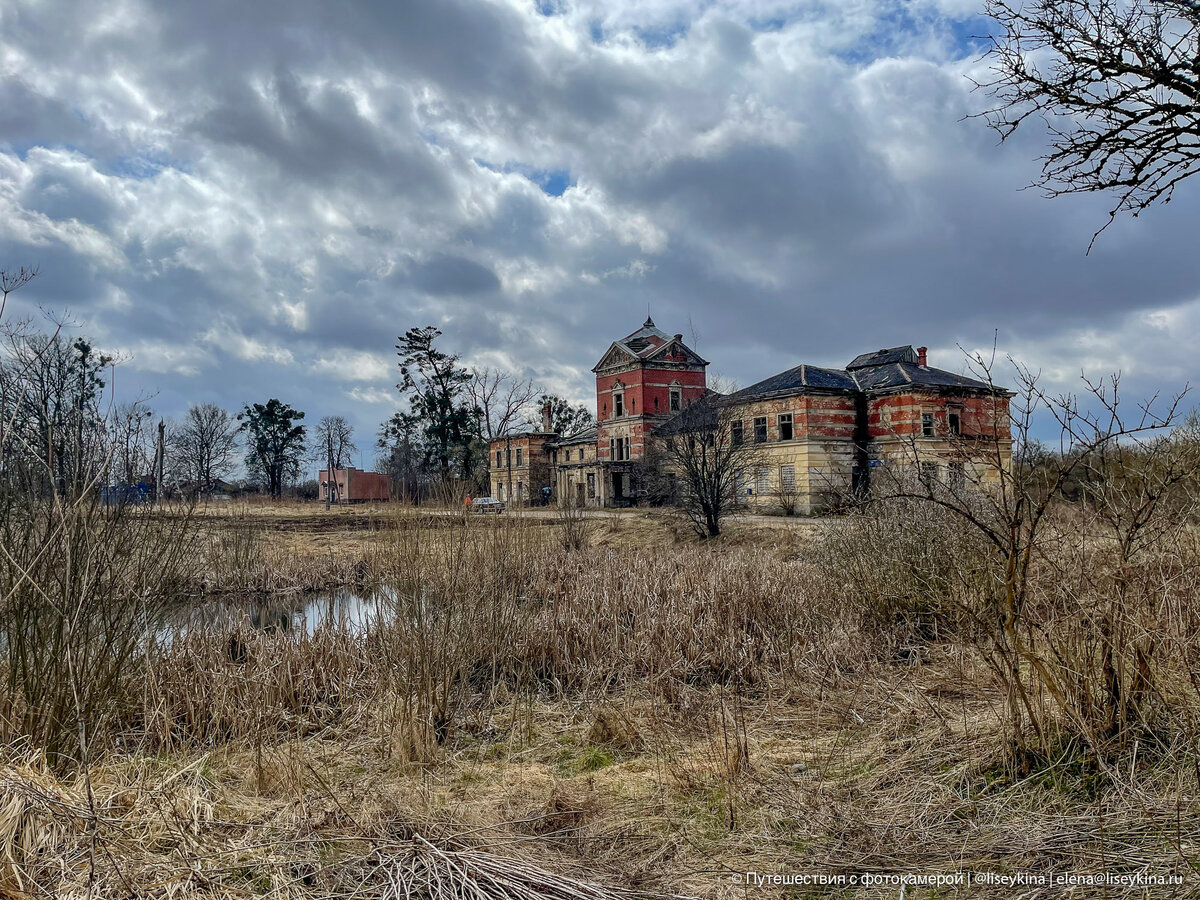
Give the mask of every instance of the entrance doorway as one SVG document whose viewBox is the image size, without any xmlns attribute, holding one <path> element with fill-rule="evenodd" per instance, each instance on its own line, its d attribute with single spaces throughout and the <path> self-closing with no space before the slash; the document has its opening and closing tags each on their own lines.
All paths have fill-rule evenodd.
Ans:
<svg viewBox="0 0 1200 900">
<path fill-rule="evenodd" d="M 585 496 L 584 491 L 585 487 L 583 483 L 579 483 L 575 485 L 576 489 L 576 505 L 579 507 L 583 507 L 585 503 Z"/>
</svg>

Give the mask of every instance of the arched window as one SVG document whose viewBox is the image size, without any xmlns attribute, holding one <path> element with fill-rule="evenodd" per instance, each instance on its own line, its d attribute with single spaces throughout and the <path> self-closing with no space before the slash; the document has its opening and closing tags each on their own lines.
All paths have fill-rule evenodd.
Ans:
<svg viewBox="0 0 1200 900">
<path fill-rule="evenodd" d="M 613 387 L 613 417 L 621 417 L 625 415 L 624 392 L 624 387 L 618 380 Z"/>
</svg>

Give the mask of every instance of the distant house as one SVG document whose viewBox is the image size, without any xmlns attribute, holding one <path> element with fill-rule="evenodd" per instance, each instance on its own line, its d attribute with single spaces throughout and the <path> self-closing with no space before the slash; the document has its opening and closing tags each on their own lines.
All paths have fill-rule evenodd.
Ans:
<svg viewBox="0 0 1200 900">
<path fill-rule="evenodd" d="M 327 469 L 319 471 L 319 500 L 324 501 L 328 498 L 331 485 L 334 491 L 333 498 L 338 502 L 359 502 L 386 501 L 390 499 L 389 477 L 385 474 L 365 471 L 351 467 L 343 469 L 334 469 L 332 482 Z"/>
<path fill-rule="evenodd" d="M 784 499 L 798 513 L 824 510 L 846 491 L 869 488 L 873 468 L 904 466 L 919 459 L 920 476 L 953 483 L 970 475 L 973 482 L 987 481 L 989 461 L 972 459 L 971 446 L 998 445 L 1004 461 L 1011 457 L 1007 390 L 928 365 L 926 349 L 908 345 L 861 354 L 841 369 L 801 364 L 722 398 L 718 401 L 731 412 L 729 441 L 757 444 L 758 463 L 738 492 L 753 507 L 779 506 Z M 597 426 L 567 437 L 551 432 L 547 414 L 541 430 L 501 436 L 489 445 L 489 466 L 494 495 L 511 503 L 529 502 L 545 484 L 552 486 L 555 501 L 597 506 L 624 506 L 654 499 L 641 476 L 654 433 L 696 401 L 713 395 L 706 385 L 706 361 L 684 343 L 682 335 L 662 332 L 649 317 L 640 329 L 611 344 L 595 367 Z"/>
</svg>

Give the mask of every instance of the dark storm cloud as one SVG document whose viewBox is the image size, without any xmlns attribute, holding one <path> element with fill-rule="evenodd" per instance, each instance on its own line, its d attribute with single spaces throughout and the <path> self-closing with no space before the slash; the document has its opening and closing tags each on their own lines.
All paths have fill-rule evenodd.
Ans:
<svg viewBox="0 0 1200 900">
<path fill-rule="evenodd" d="M 693 334 L 715 370 L 745 384 L 802 361 L 839 366 L 862 350 L 908 342 L 929 345 L 949 368 L 958 349 L 1002 344 L 1064 384 L 1080 367 L 1121 366 L 1146 390 L 1200 374 L 1174 334 L 1200 323 L 1200 258 L 1193 252 L 1197 191 L 1186 185 L 1171 206 L 1113 226 L 1086 257 L 1087 240 L 1105 219 L 1106 197 L 1048 200 L 1021 188 L 1033 178 L 1045 138 L 1032 128 L 1002 147 L 972 113 L 986 100 L 969 92 L 975 5 L 955 0 L 789 4 L 772 0 L 571 0 L 544 10 L 519 0 L 203 3 L 125 2 L 94 4 L 12 2 L 0 9 L 0 40 L 7 66 L 0 78 L 0 267 L 38 263 L 42 273 L 13 309 L 70 308 L 88 333 L 131 356 L 121 389 L 152 391 L 168 414 L 205 399 L 233 408 L 274 394 L 319 415 L 336 407 L 368 432 L 395 406 L 394 342 L 411 325 L 438 324 L 448 348 L 490 365 L 506 365 L 583 400 L 591 395 L 589 369 L 610 341 L 638 327 L 648 306 L 663 329 Z"/>
<path fill-rule="evenodd" d="M 414 284 L 422 290 L 435 295 L 464 295 L 484 293 L 496 290 L 501 286 L 499 280 L 491 269 L 478 263 L 460 256 L 439 253 L 415 266 L 412 275 Z"/>
<path fill-rule="evenodd" d="M 42 144 L 56 145 L 73 142 L 85 135 L 87 128 L 77 115 L 73 113 L 65 102 L 41 94 L 16 75 L 0 82 L 0 140 L 22 152 L 31 145 Z"/>
</svg>

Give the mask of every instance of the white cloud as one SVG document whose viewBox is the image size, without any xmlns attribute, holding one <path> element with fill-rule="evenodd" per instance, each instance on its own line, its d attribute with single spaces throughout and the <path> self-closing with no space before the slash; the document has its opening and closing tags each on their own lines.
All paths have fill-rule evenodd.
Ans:
<svg viewBox="0 0 1200 900">
<path fill-rule="evenodd" d="M 998 328 L 1005 346 L 1064 383 L 1079 365 L 1120 365 L 1148 389 L 1196 376 L 1200 368 L 1170 335 L 1195 331 L 1194 194 L 1183 188 L 1170 207 L 1112 227 L 1088 258 L 1083 251 L 1106 210 L 1105 198 L 1049 200 L 1019 189 L 1034 177 L 1043 136 L 1029 128 L 1001 147 L 981 121 L 962 118 L 986 102 L 963 77 L 980 69 L 958 35 L 978 24 L 974 0 L 561 0 L 547 17 L 528 1 L 441 0 L 399 12 L 391 6 L 257 3 L 230 16 L 211 6 L 122 0 L 89 17 L 65 3 L 14 0 L 0 16 L 0 267 L 39 263 L 42 273 L 13 308 L 70 308 L 107 343 L 128 347 L 148 389 L 184 408 L 201 385 L 232 408 L 270 394 L 292 398 L 315 415 L 345 387 L 360 429 L 374 427 L 382 406 L 395 405 L 393 343 L 406 328 L 435 322 L 465 359 L 500 362 L 570 396 L 591 396 L 589 367 L 609 341 L 638 327 L 649 302 L 662 328 L 704 334 L 704 355 L 744 384 L 798 363 L 841 364 L 865 347 L 912 343 L 985 346 Z M 571 185 L 554 197 L 537 186 L 556 178 Z"/>
<path fill-rule="evenodd" d="M 395 366 L 393 361 L 379 354 L 362 351 L 335 350 L 327 355 L 318 357 L 312 367 L 319 373 L 330 376 L 341 381 L 377 381 L 391 377 Z"/>
</svg>

